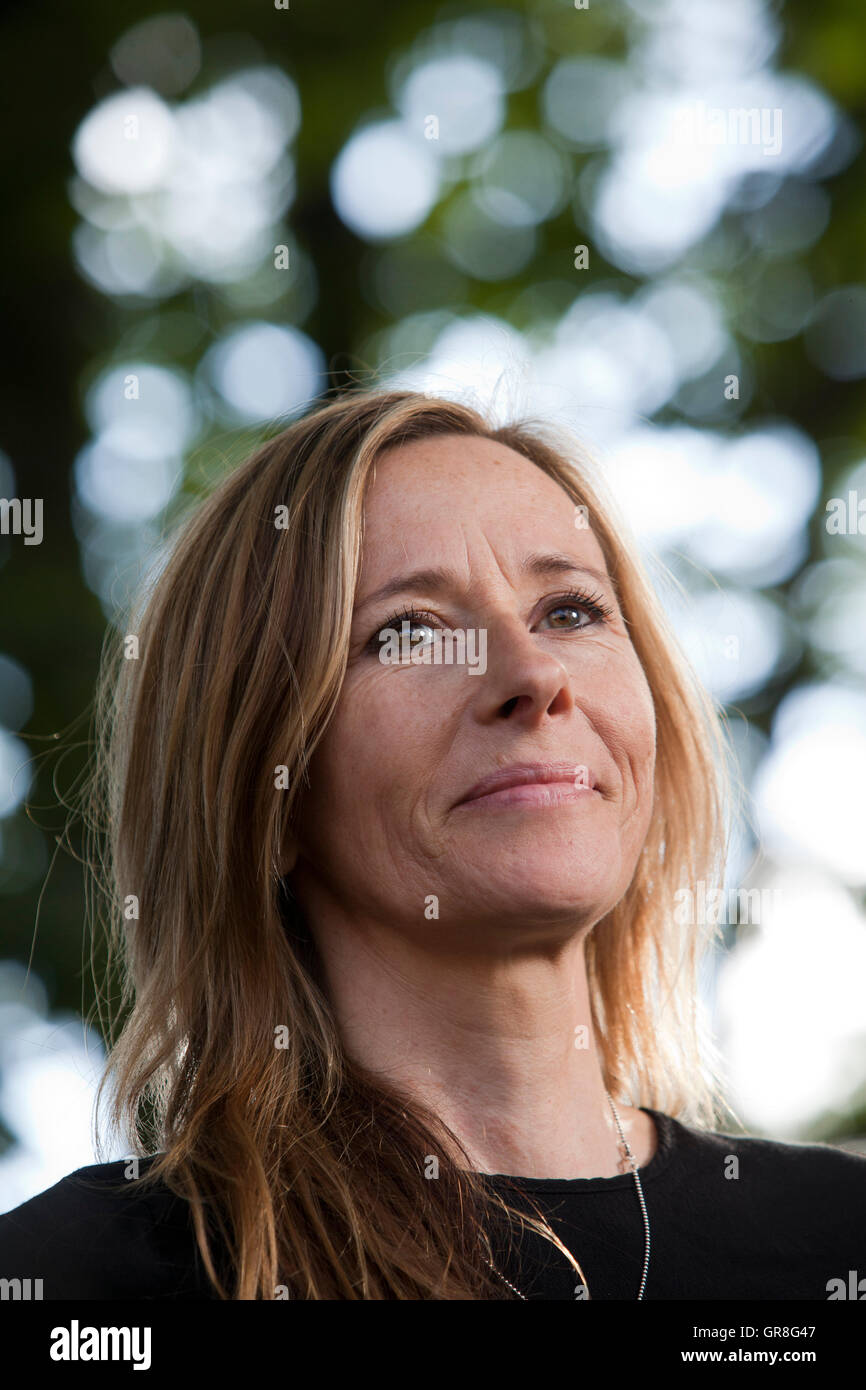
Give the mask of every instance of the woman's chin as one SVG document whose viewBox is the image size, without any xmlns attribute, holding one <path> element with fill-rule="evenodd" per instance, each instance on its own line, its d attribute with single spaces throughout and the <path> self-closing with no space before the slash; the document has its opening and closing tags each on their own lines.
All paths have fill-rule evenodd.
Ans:
<svg viewBox="0 0 866 1390">
<path fill-rule="evenodd" d="M 578 928 L 591 926 L 605 916 L 618 901 L 623 890 L 621 884 L 595 868 L 582 875 L 571 872 L 564 877 L 560 868 L 551 867 L 546 874 L 534 868 L 521 874 L 497 872 L 495 884 L 489 882 L 480 896 L 476 886 L 467 884 L 464 892 L 457 894 L 456 912 L 463 917 L 469 915 L 479 921 L 490 920 L 498 934 L 510 924 L 516 930 L 525 929 L 531 932 L 538 928 L 559 926 L 567 936 Z M 475 910 L 467 913 L 468 904 L 474 900 Z"/>
<path fill-rule="evenodd" d="M 508 827 L 502 820 L 494 837 L 484 833 L 463 838 L 459 855 L 461 866 L 477 865 L 479 873 L 498 886 L 507 882 L 513 892 L 542 891 L 552 885 L 561 890 L 592 891 L 597 885 L 608 884 L 620 877 L 623 863 L 629 856 L 630 844 L 624 844 L 616 828 L 601 824 L 576 824 L 564 817 L 543 825 Z"/>
</svg>

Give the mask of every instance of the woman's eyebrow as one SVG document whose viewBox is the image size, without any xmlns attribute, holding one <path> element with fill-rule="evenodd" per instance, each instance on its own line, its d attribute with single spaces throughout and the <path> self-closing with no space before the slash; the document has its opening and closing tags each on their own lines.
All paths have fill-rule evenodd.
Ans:
<svg viewBox="0 0 866 1390">
<path fill-rule="evenodd" d="M 389 581 L 357 603 L 354 610 L 356 614 L 373 603 L 408 590 L 423 590 L 433 594 L 459 590 L 462 582 L 456 571 L 440 567 L 418 569 Z M 559 554 L 534 553 L 526 557 L 521 566 L 523 573 L 541 577 L 566 574 L 587 575 L 601 585 L 613 587 L 613 581 L 608 573 L 591 566 L 577 563 L 573 558 Z"/>
</svg>

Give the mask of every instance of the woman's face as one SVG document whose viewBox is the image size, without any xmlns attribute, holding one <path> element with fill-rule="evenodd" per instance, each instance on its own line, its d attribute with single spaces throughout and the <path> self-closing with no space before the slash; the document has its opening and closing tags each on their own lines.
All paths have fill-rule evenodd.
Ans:
<svg viewBox="0 0 866 1390">
<path fill-rule="evenodd" d="M 554 942 L 596 922 L 617 903 L 632 878 L 652 811 L 655 728 L 651 692 L 621 616 L 599 544 L 591 531 L 576 524 L 577 509 L 555 481 L 515 451 L 487 439 L 454 435 L 412 442 L 381 457 L 367 492 L 363 557 L 355 603 L 348 669 L 335 715 L 311 760 L 310 783 L 299 820 L 299 857 L 291 883 L 314 928 L 318 913 L 337 912 L 360 927 L 366 921 L 416 935 L 429 949 L 466 951 Z M 425 614 L 412 620 L 411 641 L 432 647 L 435 629 L 466 632 L 470 659 L 478 661 L 486 635 L 486 667 L 380 659 L 380 629 L 402 630 L 399 612 L 412 608 Z M 517 764 L 564 764 L 567 785 L 461 801 L 480 779 Z M 376 598 L 376 590 L 412 572 L 433 567 L 451 572 L 448 583 L 408 582 L 396 593 Z M 533 556 L 565 556 L 574 569 L 531 566 Z M 564 595 L 577 590 L 610 609 L 608 617 Z"/>
</svg>

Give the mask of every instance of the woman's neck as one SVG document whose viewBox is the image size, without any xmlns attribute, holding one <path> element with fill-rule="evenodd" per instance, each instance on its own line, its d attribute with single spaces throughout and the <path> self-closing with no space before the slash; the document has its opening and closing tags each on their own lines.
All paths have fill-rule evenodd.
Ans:
<svg viewBox="0 0 866 1390">
<path fill-rule="evenodd" d="M 575 937 L 554 951 L 498 957 L 449 957 L 416 949 L 397 934 L 368 931 L 343 934 L 335 950 L 328 950 L 328 933 L 319 942 L 332 1003 L 346 1050 L 369 1070 L 430 1107 L 461 1141 L 469 1160 L 455 1150 L 451 1155 L 460 1165 L 484 1173 L 500 1173 L 539 1178 L 610 1177 L 629 1170 L 606 1094 L 600 1058 L 592 1028 L 582 938 Z M 617 1103 L 624 1131 L 639 1165 L 647 1162 L 655 1147 L 655 1127 L 646 1113 Z"/>
</svg>

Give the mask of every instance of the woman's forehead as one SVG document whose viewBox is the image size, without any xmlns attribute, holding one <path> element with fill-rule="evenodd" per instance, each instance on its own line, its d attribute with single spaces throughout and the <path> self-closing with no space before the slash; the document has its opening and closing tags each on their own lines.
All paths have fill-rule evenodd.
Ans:
<svg viewBox="0 0 866 1390">
<path fill-rule="evenodd" d="M 388 450 L 379 457 L 367 485 L 356 609 L 371 602 L 376 593 L 397 578 L 444 568 L 465 584 L 468 569 L 505 569 L 515 581 L 540 557 L 555 554 L 606 577 L 606 559 L 585 508 L 573 500 L 556 480 L 524 456 L 502 443 L 478 436 L 447 435 L 420 439 Z M 407 586 L 433 591 L 446 585 L 420 581 Z"/>
<path fill-rule="evenodd" d="M 560 539 L 579 529 L 578 507 L 559 482 L 522 455 L 498 442 L 472 436 L 449 436 L 418 441 L 390 450 L 378 460 L 365 492 L 364 536 L 377 542 L 412 532 L 418 542 L 432 527 L 440 537 L 446 532 L 459 536 L 459 529 L 480 528 L 489 536 L 518 528 L 526 534 L 552 528 Z"/>
</svg>

